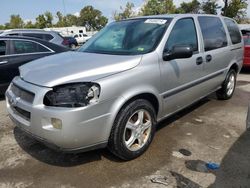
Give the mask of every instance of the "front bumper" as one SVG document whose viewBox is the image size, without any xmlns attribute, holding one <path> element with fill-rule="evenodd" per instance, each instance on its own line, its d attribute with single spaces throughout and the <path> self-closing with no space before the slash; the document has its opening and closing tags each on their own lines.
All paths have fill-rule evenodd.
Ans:
<svg viewBox="0 0 250 188">
<path fill-rule="evenodd" d="M 68 108 L 48 107 L 43 104 L 43 96 L 51 89 L 49 88 L 41 87 L 28 83 L 17 77 L 13 80 L 13 84 L 35 94 L 34 95 L 34 99 L 32 103 L 28 102 L 17 96 L 13 93 L 10 86 L 6 93 L 6 99 L 7 107 L 10 117 L 17 126 L 36 139 L 55 149 L 66 151 L 71 151 L 86 150 L 101 146 L 102 147 L 106 146 L 112 125 L 111 116 L 112 100 L 107 101 L 86 107 L 76 108 Z M 51 122 L 51 118 L 56 118 L 62 120 L 62 129 L 57 129 L 52 126 Z"/>
</svg>

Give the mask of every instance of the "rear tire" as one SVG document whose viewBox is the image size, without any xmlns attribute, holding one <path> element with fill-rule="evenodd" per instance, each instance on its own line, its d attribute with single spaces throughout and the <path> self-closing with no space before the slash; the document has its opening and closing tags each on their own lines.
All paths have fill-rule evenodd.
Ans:
<svg viewBox="0 0 250 188">
<path fill-rule="evenodd" d="M 137 99 L 127 105 L 121 109 L 116 118 L 113 126 L 109 140 L 108 147 L 111 152 L 118 157 L 124 160 L 131 160 L 138 157 L 146 151 L 150 144 L 154 136 L 155 131 L 156 119 L 155 111 L 151 103 L 146 100 L 142 99 Z"/>
<path fill-rule="evenodd" d="M 221 100 L 226 100 L 230 99 L 233 95 L 235 90 L 236 83 L 236 79 L 237 75 L 235 71 L 236 70 L 230 69 L 227 75 L 225 80 L 222 85 L 222 88 L 217 91 L 216 94 L 218 99 Z"/>
</svg>

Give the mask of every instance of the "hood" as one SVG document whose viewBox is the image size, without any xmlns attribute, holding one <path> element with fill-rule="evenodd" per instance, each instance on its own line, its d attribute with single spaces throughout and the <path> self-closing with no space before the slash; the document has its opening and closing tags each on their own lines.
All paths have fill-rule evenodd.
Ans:
<svg viewBox="0 0 250 188">
<path fill-rule="evenodd" d="M 100 54 L 77 52 L 67 52 L 58 54 L 39 59 L 31 62 L 20 67 L 20 75 L 22 79 L 28 82 L 38 85 L 48 87 L 52 87 L 58 85 L 75 82 L 90 82 L 114 74 L 131 69 L 139 64 L 142 56 L 141 55 L 135 56 L 108 55 L 104 54 Z"/>
</svg>

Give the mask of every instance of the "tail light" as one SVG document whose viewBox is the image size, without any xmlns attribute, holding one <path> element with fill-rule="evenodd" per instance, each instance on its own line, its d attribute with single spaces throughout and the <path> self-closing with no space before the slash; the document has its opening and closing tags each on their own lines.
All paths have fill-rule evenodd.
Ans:
<svg viewBox="0 0 250 188">
<path fill-rule="evenodd" d="M 69 41 L 66 39 L 64 39 L 62 43 L 63 45 L 68 46 L 69 45 Z"/>
</svg>

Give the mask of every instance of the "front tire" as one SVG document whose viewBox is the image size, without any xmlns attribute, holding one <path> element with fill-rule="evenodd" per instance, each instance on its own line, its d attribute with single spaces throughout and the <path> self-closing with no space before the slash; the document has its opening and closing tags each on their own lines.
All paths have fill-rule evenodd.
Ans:
<svg viewBox="0 0 250 188">
<path fill-rule="evenodd" d="M 110 151 L 118 157 L 124 160 L 131 160 L 138 157 L 146 151 L 150 144 L 154 136 L 155 131 L 156 119 L 155 111 L 152 105 L 146 100 L 142 99 L 138 99 L 123 107 L 118 114 L 116 118 L 110 135 L 108 147 Z"/>
<path fill-rule="evenodd" d="M 237 75 L 235 71 L 236 70 L 230 69 L 228 73 L 226 78 L 222 85 L 222 88 L 217 91 L 216 94 L 218 99 L 221 100 L 226 100 L 230 99 L 233 95 L 235 90 L 236 84 L 236 79 Z"/>
</svg>

